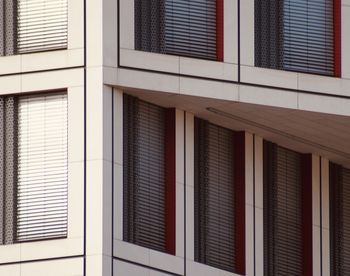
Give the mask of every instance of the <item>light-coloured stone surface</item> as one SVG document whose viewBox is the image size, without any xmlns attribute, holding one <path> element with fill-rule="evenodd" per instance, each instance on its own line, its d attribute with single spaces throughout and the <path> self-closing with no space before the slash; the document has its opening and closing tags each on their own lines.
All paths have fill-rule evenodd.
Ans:
<svg viewBox="0 0 350 276">
<path fill-rule="evenodd" d="M 285 71 L 281 70 L 276 70 L 264 68 L 255 67 L 242 65 L 241 68 L 241 81 L 244 83 L 260 84 L 261 85 L 279 87 L 283 88 L 296 89 L 298 88 L 298 74 L 294 72 Z"/>
</svg>

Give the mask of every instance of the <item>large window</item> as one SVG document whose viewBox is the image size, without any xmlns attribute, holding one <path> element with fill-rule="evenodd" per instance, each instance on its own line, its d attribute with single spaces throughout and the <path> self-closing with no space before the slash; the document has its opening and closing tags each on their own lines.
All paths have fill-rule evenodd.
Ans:
<svg viewBox="0 0 350 276">
<path fill-rule="evenodd" d="M 331 263 L 331 275 L 338 276 L 349 275 L 350 271 L 350 257 L 349 253 L 350 249 L 350 219 L 349 221 L 350 213 L 350 170 L 338 165 L 331 163 L 330 166 L 330 240 L 331 250 L 330 254 L 331 258 L 330 265 Z"/>
<path fill-rule="evenodd" d="M 0 56 L 18 54 L 32 52 L 62 49 L 67 48 L 68 18 L 68 0 L 0 0 L 0 18 L 4 20 L 0 20 Z"/>
<path fill-rule="evenodd" d="M 139 100 L 133 96 L 124 95 L 123 104 L 123 138 L 124 142 L 123 157 L 124 207 L 123 240 L 142 246 L 159 251 L 175 254 L 175 110 L 167 109 Z"/>
<path fill-rule="evenodd" d="M 336 0 L 255 0 L 255 65 L 261 67 L 335 76 L 340 76 L 340 1 Z"/>
<path fill-rule="evenodd" d="M 311 156 L 298 153 L 265 141 L 263 155 L 264 153 L 264 193 L 263 191 L 264 200 L 264 276 L 278 276 L 285 275 L 291 276 L 312 275 L 312 175 Z"/>
<path fill-rule="evenodd" d="M 0 203 L 2 212 L 0 212 L 0 244 L 9 244 L 17 242 L 66 237 L 67 233 L 67 186 L 68 182 L 67 127 L 67 97 L 66 93 L 26 96 L 0 96 Z"/>
<path fill-rule="evenodd" d="M 244 190 L 245 180 L 244 175 L 245 171 L 244 158 L 244 135 L 241 133 L 235 133 L 231 130 L 215 125 L 203 120 L 195 118 L 195 196 L 194 200 L 195 208 L 195 261 L 203 263 L 221 269 L 240 274 L 244 274 L 245 270 L 245 244 L 244 240 L 245 234 L 245 213 Z"/>
<path fill-rule="evenodd" d="M 193 57 L 214 60 L 223 60 L 223 0 L 135 0 L 135 46 L 136 50 L 140 50 L 159 53 L 170 54 Z"/>
</svg>

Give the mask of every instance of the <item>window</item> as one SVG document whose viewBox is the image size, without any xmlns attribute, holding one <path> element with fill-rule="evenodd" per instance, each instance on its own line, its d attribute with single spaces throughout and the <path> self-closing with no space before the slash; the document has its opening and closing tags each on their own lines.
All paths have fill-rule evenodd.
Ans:
<svg viewBox="0 0 350 276">
<path fill-rule="evenodd" d="M 0 56 L 18 54 L 41 51 L 63 49 L 67 48 L 68 18 L 68 0 L 0 0 L 0 17 L 6 20 L 0 20 L 0 37 L 5 39 L 0 39 Z"/>
<path fill-rule="evenodd" d="M 350 258 L 348 253 L 350 249 L 350 223 L 349 219 L 350 211 L 350 170 L 330 162 L 330 234 L 330 238 L 331 274 L 335 276 L 349 275 L 350 271 Z"/>
<path fill-rule="evenodd" d="M 222 61 L 223 59 L 223 0 L 135 0 L 135 49 L 152 52 L 177 55 Z"/>
<path fill-rule="evenodd" d="M 321 0 L 317 1 L 303 0 L 255 0 L 255 65 L 261 67 L 327 75 L 340 77 L 340 0 Z"/>
<path fill-rule="evenodd" d="M 264 276 L 297 275 L 312 275 L 312 168 L 310 155 L 305 155 L 295 152 L 265 141 L 264 144 L 264 162 L 263 166 L 264 170 L 264 189 L 263 193 L 264 199 Z"/>
<path fill-rule="evenodd" d="M 123 236 L 124 240 L 141 246 L 175 255 L 175 110 L 167 109 L 139 100 L 133 96 L 124 95 L 123 102 L 123 141 L 124 146 L 123 153 L 124 211 Z"/>
<path fill-rule="evenodd" d="M 240 274 L 245 274 L 245 180 L 244 176 L 245 172 L 244 157 L 245 152 L 244 133 L 235 133 L 231 130 L 212 124 L 204 120 L 195 118 L 195 196 L 194 200 L 195 212 L 195 261 L 203 263 L 221 269 Z"/>
<path fill-rule="evenodd" d="M 0 205 L 5 207 L 0 214 L 0 244 L 9 244 L 18 242 L 38 240 L 67 237 L 67 191 L 68 177 L 67 132 L 67 95 L 60 93 L 51 95 L 19 96 L 0 96 Z"/>
</svg>

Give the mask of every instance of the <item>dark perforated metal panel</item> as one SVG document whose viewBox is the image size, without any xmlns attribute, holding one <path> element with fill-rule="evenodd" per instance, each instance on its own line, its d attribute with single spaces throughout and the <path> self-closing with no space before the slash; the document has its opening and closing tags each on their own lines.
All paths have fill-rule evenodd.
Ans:
<svg viewBox="0 0 350 276">
<path fill-rule="evenodd" d="M 216 60 L 217 58 L 217 47 L 216 40 L 217 36 L 216 5 L 216 0 L 135 0 L 135 48 L 139 50 L 193 57 Z"/>
<path fill-rule="evenodd" d="M 164 44 L 164 8 L 165 0 L 135 0 L 135 49 L 140 50 L 151 52 L 161 53 L 165 53 Z"/>
<path fill-rule="evenodd" d="M 16 191 L 17 169 L 17 143 L 16 139 L 17 135 L 17 110 L 16 99 L 13 97 L 0 97 L 0 176 L 0 203 L 1 207 L 0 224 L 0 244 L 10 244 L 14 242 L 14 238 L 16 223 L 15 217 L 16 205 Z"/>
<path fill-rule="evenodd" d="M 195 260 L 208 265 L 233 272 L 234 272 L 236 255 L 235 248 L 235 228 L 234 181 L 234 135 L 232 131 L 209 123 L 200 119 L 196 119 L 195 124 L 195 231 Z"/>
<path fill-rule="evenodd" d="M 124 201 L 124 215 L 123 236 L 124 240 L 145 247 L 165 252 L 166 248 L 165 196 L 165 161 L 164 157 L 165 139 L 165 109 L 124 94 L 123 115 L 123 143 L 124 147 L 123 151 Z"/>
<path fill-rule="evenodd" d="M 330 165 L 330 240 L 331 250 L 330 254 L 331 258 L 331 275 L 336 276 L 350 275 L 350 254 L 349 256 L 350 248 L 350 169 L 347 169 L 332 163 Z"/>
<path fill-rule="evenodd" d="M 16 50 L 16 23 L 17 17 L 16 13 L 17 1 L 15 0 L 0 0 L 0 56 L 5 56 L 14 54 Z"/>
<path fill-rule="evenodd" d="M 301 167 L 302 155 L 293 151 L 278 146 L 268 142 L 264 142 L 264 276 L 298 276 L 303 275 L 303 222 L 302 199 L 302 178 Z"/>
<path fill-rule="evenodd" d="M 330 75 L 334 75 L 334 38 L 333 15 L 333 0 L 285 0 L 281 1 L 273 0 L 255 0 L 255 65 L 261 67 Z"/>
</svg>

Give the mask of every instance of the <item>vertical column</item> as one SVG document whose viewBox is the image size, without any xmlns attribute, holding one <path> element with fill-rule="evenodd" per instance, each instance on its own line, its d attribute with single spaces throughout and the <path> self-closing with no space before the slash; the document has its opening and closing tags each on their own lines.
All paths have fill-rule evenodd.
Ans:
<svg viewBox="0 0 350 276">
<path fill-rule="evenodd" d="M 312 154 L 312 252 L 313 266 L 312 264 L 313 270 L 313 275 L 321 275 L 321 231 L 321 212 L 320 208 L 321 200 L 320 185 L 321 181 L 320 176 L 320 157 Z"/>
<path fill-rule="evenodd" d="M 102 71 L 98 68 L 88 68 L 87 105 L 87 149 L 86 172 L 87 176 L 86 183 L 86 210 L 87 214 L 86 221 L 86 276 L 101 275 L 111 275 L 112 249 L 112 184 L 112 106 L 112 88 L 102 85 Z"/>
<path fill-rule="evenodd" d="M 264 224 L 263 217 L 264 219 L 263 208 L 263 172 L 263 140 L 260 136 L 255 136 L 255 142 L 254 146 L 255 160 L 254 172 L 255 186 L 255 237 L 254 235 L 255 243 L 255 269 L 256 271 L 255 276 L 264 276 Z"/>
<path fill-rule="evenodd" d="M 184 216 L 185 208 L 184 210 L 185 200 L 184 196 L 185 192 L 185 166 L 187 163 L 187 159 L 185 163 L 185 155 L 188 152 L 185 153 L 185 112 L 181 110 L 175 109 L 175 143 L 176 151 L 175 149 L 176 167 L 176 184 L 175 191 L 176 195 L 175 218 L 176 222 L 175 233 L 176 234 L 175 253 L 176 256 L 184 258 L 185 254 L 185 229 L 184 225 L 185 221 Z"/>
<path fill-rule="evenodd" d="M 194 114 L 186 112 L 186 135 L 185 139 L 186 147 L 186 187 L 185 185 L 186 193 L 186 257 L 186 261 L 194 262 L 195 255 L 194 250 L 194 239 L 195 241 L 194 224 L 195 219 L 194 216 Z M 188 274 L 187 270 L 184 275 Z"/>
<path fill-rule="evenodd" d="M 254 276 L 254 225 L 254 152 L 253 135 L 249 133 L 245 133 L 244 138 L 245 150 L 244 148 L 245 156 L 245 275 L 250 276 Z"/>
<path fill-rule="evenodd" d="M 330 207 L 329 184 L 329 162 L 326 158 L 321 158 L 321 199 L 321 233 L 322 237 L 321 238 L 322 270 L 322 276 L 330 276 L 330 211 Z"/>
<path fill-rule="evenodd" d="M 118 89 L 114 89 L 114 108 L 113 112 L 114 120 L 114 125 L 113 129 L 114 133 L 114 162 L 113 166 L 114 172 L 114 198 L 114 240 L 123 240 L 123 92 Z"/>
</svg>

